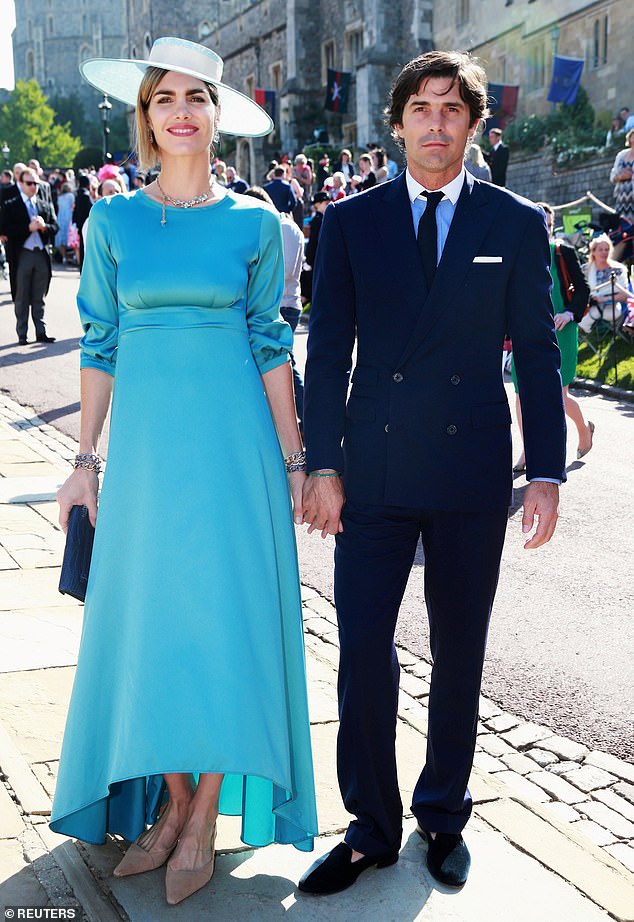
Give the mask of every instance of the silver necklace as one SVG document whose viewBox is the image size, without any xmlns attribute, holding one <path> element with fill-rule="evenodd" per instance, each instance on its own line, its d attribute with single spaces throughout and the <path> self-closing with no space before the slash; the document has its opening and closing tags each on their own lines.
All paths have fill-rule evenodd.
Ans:
<svg viewBox="0 0 634 922">
<path fill-rule="evenodd" d="M 212 193 L 213 177 L 210 177 L 208 190 L 188 200 L 183 200 L 172 197 L 164 191 L 160 184 L 158 176 L 156 182 L 162 197 L 162 209 L 161 226 L 165 227 L 167 223 L 166 216 L 166 204 L 168 203 L 175 206 L 187 209 L 207 201 Z"/>
</svg>

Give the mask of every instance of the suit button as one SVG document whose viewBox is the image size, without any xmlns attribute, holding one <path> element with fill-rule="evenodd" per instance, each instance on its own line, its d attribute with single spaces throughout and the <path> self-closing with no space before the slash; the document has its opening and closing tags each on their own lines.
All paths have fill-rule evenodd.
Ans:
<svg viewBox="0 0 634 922">
<path fill-rule="evenodd" d="M 452 436 L 456 434 L 458 430 L 456 426 L 452 424 L 448 426 L 446 430 L 448 435 Z"/>
<path fill-rule="evenodd" d="M 457 385 L 460 383 L 461 379 L 459 375 L 453 374 L 450 379 L 450 383 L 453 385 Z"/>
<path fill-rule="evenodd" d="M 397 383 L 401 383 L 403 380 L 403 376 L 400 372 L 396 372 L 393 376 L 393 381 Z"/>
</svg>

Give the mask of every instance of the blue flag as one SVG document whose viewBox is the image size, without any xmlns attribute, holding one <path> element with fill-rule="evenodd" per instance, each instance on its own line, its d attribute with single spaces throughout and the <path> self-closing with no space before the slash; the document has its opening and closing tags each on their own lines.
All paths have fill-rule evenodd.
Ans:
<svg viewBox="0 0 634 922">
<path fill-rule="evenodd" d="M 572 106 L 576 100 L 584 64 L 584 60 L 556 55 L 553 61 L 553 70 L 548 100 L 553 103 L 561 103 Z"/>
</svg>

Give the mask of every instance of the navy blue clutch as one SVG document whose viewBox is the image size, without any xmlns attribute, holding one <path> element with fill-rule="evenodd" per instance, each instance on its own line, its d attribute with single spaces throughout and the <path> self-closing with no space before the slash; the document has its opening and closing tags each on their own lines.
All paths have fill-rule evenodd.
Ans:
<svg viewBox="0 0 634 922">
<path fill-rule="evenodd" d="M 82 602 L 85 598 L 94 538 L 94 529 L 89 519 L 87 506 L 73 506 L 70 513 L 59 585 L 59 591 L 63 594 L 68 594 Z"/>
</svg>

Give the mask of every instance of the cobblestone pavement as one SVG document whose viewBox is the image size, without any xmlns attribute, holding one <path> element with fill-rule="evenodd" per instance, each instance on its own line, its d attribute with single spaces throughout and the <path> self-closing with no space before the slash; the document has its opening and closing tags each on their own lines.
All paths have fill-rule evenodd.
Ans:
<svg viewBox="0 0 634 922">
<path fill-rule="evenodd" d="M 87 920 L 162 919 L 163 909 L 147 910 L 157 900 L 155 880 L 135 889 L 108 876 L 120 845 L 114 841 L 102 848 L 79 846 L 50 832 L 47 825 L 66 708 L 81 629 L 82 607 L 55 591 L 63 543 L 53 496 L 76 451 L 75 441 L 42 422 L 33 412 L 0 394 L 0 772 L 0 902 L 6 905 L 75 907 Z M 411 814 L 406 814 L 407 839 L 395 878 L 382 871 L 384 884 L 401 894 L 394 905 L 356 916 L 365 922 L 428 918 L 476 921 L 493 917 L 522 922 L 535 918 L 581 922 L 610 917 L 621 920 L 634 920 L 634 765 L 552 733 L 549 727 L 521 720 L 482 697 L 477 750 L 471 783 L 475 807 L 469 835 L 476 859 L 486 844 L 487 858 L 496 848 L 512 869 L 507 886 L 519 902 L 506 912 L 495 904 L 494 885 L 480 875 L 448 904 L 428 883 L 423 904 L 414 910 L 398 903 L 411 888 L 407 874 L 420 875 L 420 859 L 416 857 Z M 313 589 L 303 587 L 307 658 L 321 830 L 318 850 L 324 851 L 347 823 L 337 790 L 335 770 L 337 632 L 335 612 L 330 602 Z M 422 760 L 431 664 L 400 647 L 401 687 L 397 741 L 401 784 L 406 805 Z M 256 868 L 275 850 L 249 851 L 240 842 L 237 827 L 230 817 L 218 839 L 222 865 L 237 874 L 236 853 Z M 297 919 L 349 919 L 300 900 L 294 907 Z M 292 877 L 301 872 L 303 858 L 284 853 L 284 871 Z M 213 918 L 190 910 L 170 911 L 170 919 Z M 282 918 L 276 909 L 245 918 Z M 260 868 L 264 889 L 275 886 Z M 279 904 L 274 889 L 271 906 Z"/>
</svg>

